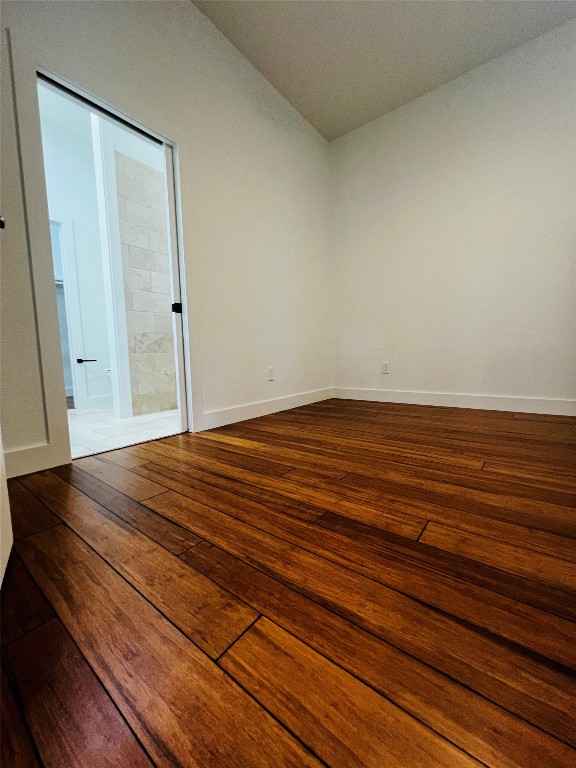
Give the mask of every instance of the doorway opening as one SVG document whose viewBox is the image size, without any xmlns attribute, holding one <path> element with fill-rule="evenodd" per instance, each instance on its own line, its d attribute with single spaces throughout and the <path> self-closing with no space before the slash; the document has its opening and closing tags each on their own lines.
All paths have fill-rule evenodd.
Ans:
<svg viewBox="0 0 576 768">
<path fill-rule="evenodd" d="M 180 283 L 175 214 L 172 147 L 144 133 L 42 78 L 38 80 L 39 105 L 62 360 L 72 458 L 79 457 L 186 431 L 187 427 Z"/>
</svg>

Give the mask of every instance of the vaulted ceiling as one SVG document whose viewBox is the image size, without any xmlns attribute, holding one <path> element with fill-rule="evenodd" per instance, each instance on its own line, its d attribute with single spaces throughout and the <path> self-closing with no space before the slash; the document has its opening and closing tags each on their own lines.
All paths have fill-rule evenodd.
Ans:
<svg viewBox="0 0 576 768">
<path fill-rule="evenodd" d="M 228 38 L 239 50 L 327 139 L 333 139 L 419 96 L 501 54 L 576 17 L 576 2 L 571 0 L 367 0 L 196 0 L 195 4 Z"/>
</svg>

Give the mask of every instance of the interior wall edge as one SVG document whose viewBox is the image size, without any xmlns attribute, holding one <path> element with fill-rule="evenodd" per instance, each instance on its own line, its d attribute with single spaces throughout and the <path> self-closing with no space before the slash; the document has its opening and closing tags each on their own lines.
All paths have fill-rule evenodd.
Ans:
<svg viewBox="0 0 576 768">
<path fill-rule="evenodd" d="M 568 416 L 576 416 L 576 399 L 537 398 L 512 396 L 439 392 L 428 392 L 357 388 L 333 387 L 333 397 L 341 399 L 363 400 L 368 401 L 466 408 Z"/>
</svg>

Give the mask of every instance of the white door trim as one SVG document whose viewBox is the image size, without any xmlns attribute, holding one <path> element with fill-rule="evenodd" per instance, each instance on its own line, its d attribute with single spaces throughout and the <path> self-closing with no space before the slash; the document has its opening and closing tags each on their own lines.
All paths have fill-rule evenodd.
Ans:
<svg viewBox="0 0 576 768">
<path fill-rule="evenodd" d="M 176 182 L 175 149 L 171 144 L 165 142 L 166 180 L 166 191 L 168 203 L 169 224 L 168 235 L 171 264 L 172 290 L 172 302 L 182 303 L 182 314 L 173 313 L 173 327 L 177 368 L 177 375 L 176 379 L 178 400 L 181 408 L 181 415 L 182 431 L 193 431 L 193 409 L 187 406 L 192 402 L 191 378 L 186 372 L 191 370 L 190 355 L 190 341 L 188 335 L 187 303 L 185 299 L 185 284 L 183 252 L 183 246 L 180 238 L 179 215 L 176 202 L 179 198 Z"/>
<path fill-rule="evenodd" d="M 6 33 L 14 92 L 16 133 L 21 172 L 22 191 L 36 330 L 36 345 L 42 388 L 45 439 L 31 444 L 6 450 L 7 473 L 9 477 L 21 475 L 70 462 L 71 458 L 63 371 L 61 361 L 58 317 L 50 238 L 49 222 L 37 87 L 39 74 L 99 108 L 172 148 L 174 171 L 176 236 L 173 243 L 178 246 L 178 262 L 183 280 L 184 261 L 176 146 L 148 126 L 144 126 L 86 91 L 34 62 L 27 47 L 14 38 L 7 28 Z M 192 428 L 192 413 L 199 417 L 202 409 L 199 335 L 197 327 L 190 333 L 187 322 L 181 333 L 181 339 L 194 347 L 185 349 L 186 366 L 179 366 L 186 383 L 182 387 L 182 405 L 190 420 L 182 429 Z M 180 299 L 185 303 L 183 292 Z"/>
<path fill-rule="evenodd" d="M 51 251 L 51 245 L 40 122 L 36 70 L 29 66 L 29 52 L 22 46 L 16 45 L 10 35 L 10 30 L 6 30 L 9 64 L 12 76 L 16 129 L 16 138 L 21 170 L 22 194 L 28 256 L 30 267 L 39 367 L 42 383 L 45 441 L 5 450 L 7 476 L 11 477 L 35 471 L 41 467 L 50 467 L 70 462 L 71 458 L 64 379 L 60 349 L 60 339 L 54 273 Z"/>
</svg>

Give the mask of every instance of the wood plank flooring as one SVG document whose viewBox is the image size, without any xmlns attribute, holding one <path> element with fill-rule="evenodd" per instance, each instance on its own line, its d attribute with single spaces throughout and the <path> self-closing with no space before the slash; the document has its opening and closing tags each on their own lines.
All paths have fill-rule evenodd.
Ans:
<svg viewBox="0 0 576 768">
<path fill-rule="evenodd" d="M 565 768 L 576 764 L 576 418 L 336 400 L 327 401 L 193 435 L 185 434 L 105 453 L 9 482 L 16 543 L 2 589 L 2 766 L 159 766 L 436 768 L 458 766 L 501 768 Z"/>
</svg>

